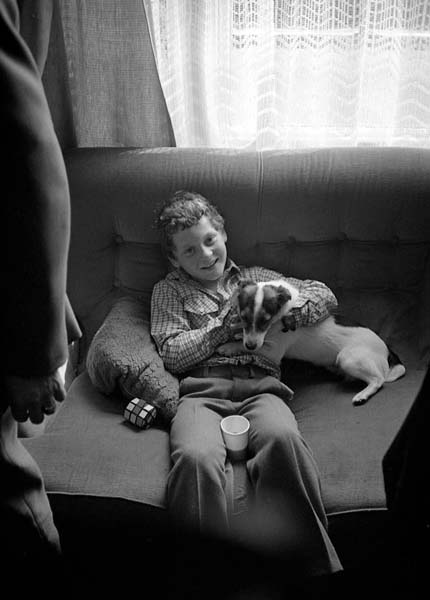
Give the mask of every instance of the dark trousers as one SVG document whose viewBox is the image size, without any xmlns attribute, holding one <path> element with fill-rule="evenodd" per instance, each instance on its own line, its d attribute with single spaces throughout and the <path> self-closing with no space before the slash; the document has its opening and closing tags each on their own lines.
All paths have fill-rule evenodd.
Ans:
<svg viewBox="0 0 430 600">
<path fill-rule="evenodd" d="M 0 538 L 1 564 L 5 567 L 8 563 L 15 565 L 24 562 L 38 564 L 49 564 L 49 560 L 58 558 L 61 552 L 59 539 L 40 470 L 31 456 L 18 438 L 17 423 L 12 416 L 9 408 L 0 417 Z"/>
</svg>

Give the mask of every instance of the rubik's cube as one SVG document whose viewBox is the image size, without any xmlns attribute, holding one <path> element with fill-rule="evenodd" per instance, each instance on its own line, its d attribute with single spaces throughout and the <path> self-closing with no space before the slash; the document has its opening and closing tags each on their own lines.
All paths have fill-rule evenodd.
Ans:
<svg viewBox="0 0 430 600">
<path fill-rule="evenodd" d="M 149 428 L 152 424 L 157 414 L 156 408 L 143 400 L 138 398 L 133 398 L 127 405 L 124 411 L 124 418 L 136 426 L 143 429 Z"/>
</svg>

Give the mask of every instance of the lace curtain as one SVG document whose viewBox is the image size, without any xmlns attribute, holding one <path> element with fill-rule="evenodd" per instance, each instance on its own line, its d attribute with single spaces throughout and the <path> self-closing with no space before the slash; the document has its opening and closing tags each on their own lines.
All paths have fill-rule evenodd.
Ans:
<svg viewBox="0 0 430 600">
<path fill-rule="evenodd" d="M 430 147 L 430 0 L 144 0 L 150 20 L 159 73 L 178 146 L 236 147 L 253 149 L 372 145 Z"/>
</svg>

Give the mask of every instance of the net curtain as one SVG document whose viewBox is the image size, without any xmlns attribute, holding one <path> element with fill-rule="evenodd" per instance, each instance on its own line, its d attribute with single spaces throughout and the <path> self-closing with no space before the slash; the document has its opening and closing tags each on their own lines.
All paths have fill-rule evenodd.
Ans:
<svg viewBox="0 0 430 600">
<path fill-rule="evenodd" d="M 430 0 L 145 0 L 152 27 L 159 71 L 178 146 L 222 146 L 255 149 L 369 145 L 430 147 Z"/>
<path fill-rule="evenodd" d="M 115 146 L 134 146 L 141 147 L 174 146 L 175 140 L 157 70 L 143 0 L 22 0 L 19 3 L 21 32 L 31 49 L 41 73 L 58 138 L 63 149 L 74 147 Z"/>
</svg>

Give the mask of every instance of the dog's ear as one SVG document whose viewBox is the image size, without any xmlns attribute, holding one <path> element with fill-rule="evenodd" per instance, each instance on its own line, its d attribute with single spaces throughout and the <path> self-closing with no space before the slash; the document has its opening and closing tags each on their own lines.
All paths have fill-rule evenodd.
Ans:
<svg viewBox="0 0 430 600">
<path fill-rule="evenodd" d="M 284 306 L 287 302 L 291 300 L 292 297 L 290 293 L 286 288 L 282 286 L 278 286 L 277 291 L 277 296 L 278 304 L 280 308 Z"/>
</svg>

